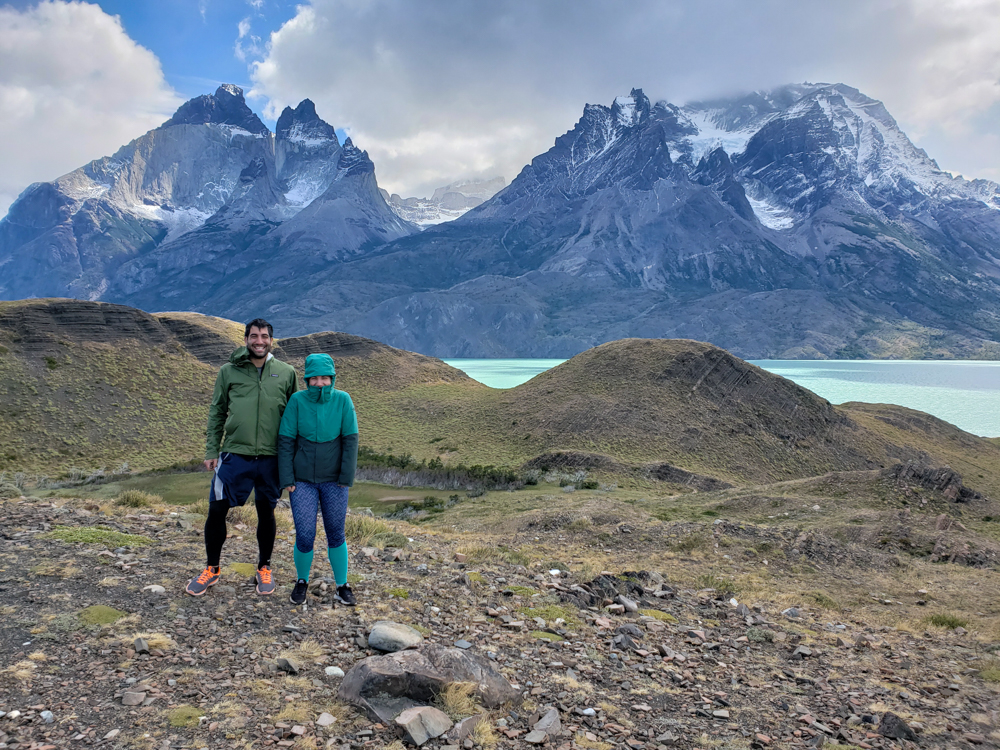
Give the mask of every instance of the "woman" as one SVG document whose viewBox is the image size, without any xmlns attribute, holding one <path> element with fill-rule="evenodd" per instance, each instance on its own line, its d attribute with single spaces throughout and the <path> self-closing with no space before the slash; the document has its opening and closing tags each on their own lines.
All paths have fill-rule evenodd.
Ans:
<svg viewBox="0 0 1000 750">
<path fill-rule="evenodd" d="M 348 500 L 348 489 L 353 483 L 356 470 L 358 449 L 358 426 L 353 402 L 346 392 L 334 389 L 335 371 L 333 358 L 326 354 L 311 354 L 305 359 L 306 390 L 296 392 L 289 399 L 280 424 L 278 442 L 279 486 L 288 489 L 296 533 L 294 556 L 297 580 L 290 598 L 296 606 L 305 603 L 312 563 L 318 510 L 322 513 L 328 548 L 327 552 L 337 586 L 336 600 L 352 607 L 357 602 L 347 581 L 348 553 L 344 531 Z"/>
</svg>

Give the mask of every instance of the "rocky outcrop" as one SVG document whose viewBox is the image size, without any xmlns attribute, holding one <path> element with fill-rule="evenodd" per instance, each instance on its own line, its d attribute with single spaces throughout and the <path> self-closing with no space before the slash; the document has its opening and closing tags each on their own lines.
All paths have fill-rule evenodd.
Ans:
<svg viewBox="0 0 1000 750">
<path fill-rule="evenodd" d="M 905 486 L 915 486 L 941 493 L 946 499 L 952 502 L 961 503 L 982 499 L 982 495 L 964 485 L 961 474 L 947 467 L 934 467 L 923 464 L 907 462 L 897 464 L 882 471 L 883 476 Z"/>
</svg>

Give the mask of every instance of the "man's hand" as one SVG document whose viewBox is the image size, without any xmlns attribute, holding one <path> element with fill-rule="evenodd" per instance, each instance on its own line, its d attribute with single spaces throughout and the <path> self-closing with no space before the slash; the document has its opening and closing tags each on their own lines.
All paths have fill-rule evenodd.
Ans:
<svg viewBox="0 0 1000 750">
<path fill-rule="evenodd" d="M 205 470 L 211 471 L 215 471 L 217 467 L 218 463 L 218 459 L 208 459 L 204 461 Z"/>
<path fill-rule="evenodd" d="M 292 485 L 285 488 L 286 489 L 287 489 L 289 493 L 290 494 L 296 491 L 296 485 Z"/>
</svg>

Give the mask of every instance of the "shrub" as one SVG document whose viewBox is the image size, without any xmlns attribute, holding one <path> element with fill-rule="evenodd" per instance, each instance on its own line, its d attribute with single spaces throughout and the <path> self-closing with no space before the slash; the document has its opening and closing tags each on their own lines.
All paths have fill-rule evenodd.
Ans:
<svg viewBox="0 0 1000 750">
<path fill-rule="evenodd" d="M 933 625 L 950 629 L 954 629 L 960 627 L 966 627 L 969 621 L 954 615 L 943 613 L 937 613 L 926 618 L 927 622 Z"/>
<path fill-rule="evenodd" d="M 134 508 L 139 508 L 148 507 L 153 504 L 157 504 L 163 502 L 160 496 L 133 489 L 128 489 L 121 492 L 115 499 L 115 505 Z"/>
</svg>

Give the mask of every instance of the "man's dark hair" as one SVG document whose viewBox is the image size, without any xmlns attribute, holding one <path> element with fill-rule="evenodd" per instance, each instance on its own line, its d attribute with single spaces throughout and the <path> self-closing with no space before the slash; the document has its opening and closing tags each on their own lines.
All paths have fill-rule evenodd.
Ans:
<svg viewBox="0 0 1000 750">
<path fill-rule="evenodd" d="M 260 318 L 257 318 L 246 324 L 244 338 L 248 338 L 252 327 L 256 327 L 260 330 L 267 328 L 270 338 L 273 338 L 273 326 L 265 320 Z"/>
</svg>

